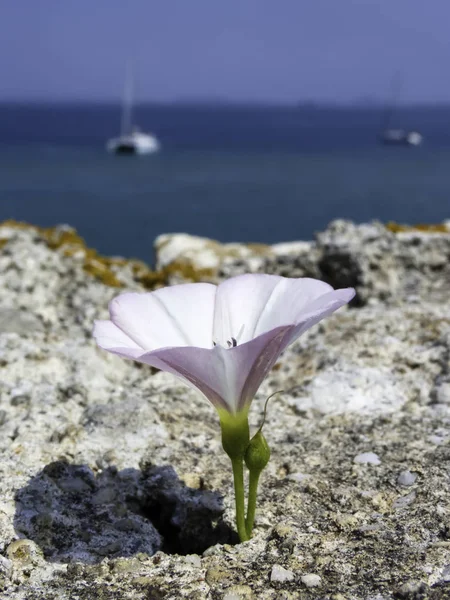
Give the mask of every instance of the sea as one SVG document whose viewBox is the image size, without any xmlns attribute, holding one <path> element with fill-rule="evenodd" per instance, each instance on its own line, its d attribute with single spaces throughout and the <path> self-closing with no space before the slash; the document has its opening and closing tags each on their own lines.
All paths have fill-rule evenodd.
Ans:
<svg viewBox="0 0 450 600">
<path fill-rule="evenodd" d="M 107 155 L 105 141 L 119 132 L 120 105 L 80 104 L 44 105 L 0 104 L 0 220 L 14 219 L 44 226 L 64 223 L 75 227 L 88 244 L 104 254 L 134 257 L 153 263 L 153 241 L 161 233 L 183 232 L 224 241 L 271 243 L 311 239 L 334 218 L 365 222 L 375 219 L 409 224 L 441 222 L 450 217 L 450 106 L 402 107 L 395 111 L 390 125 L 420 130 L 426 140 L 420 148 L 383 147 L 376 142 L 386 110 L 377 106 L 338 107 L 307 104 L 280 106 L 175 103 L 164 105 L 137 105 L 133 119 L 145 131 L 153 132 L 163 145 L 159 154 L 141 157 Z"/>
</svg>

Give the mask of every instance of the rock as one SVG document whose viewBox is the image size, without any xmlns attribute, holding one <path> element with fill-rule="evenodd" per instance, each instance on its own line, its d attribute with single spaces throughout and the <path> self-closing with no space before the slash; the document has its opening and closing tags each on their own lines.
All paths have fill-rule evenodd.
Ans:
<svg viewBox="0 0 450 600">
<path fill-rule="evenodd" d="M 293 581 L 295 577 L 294 573 L 290 570 L 286 569 L 280 565 L 277 564 L 273 565 L 270 577 L 271 582 L 277 582 L 282 583 L 286 582 Z"/>
<path fill-rule="evenodd" d="M 406 470 L 400 473 L 397 479 L 397 484 L 403 486 L 408 487 L 414 484 L 417 478 L 417 474 L 415 473 L 411 473 L 410 471 Z"/>
<path fill-rule="evenodd" d="M 22 565 L 36 565 L 43 562 L 42 561 L 43 552 L 39 546 L 31 540 L 27 539 L 20 539 L 10 543 L 7 549 L 7 558 L 14 563 L 19 563 Z"/>
<path fill-rule="evenodd" d="M 201 559 L 198 555 L 194 554 L 192 555 L 187 555 L 186 557 L 186 561 L 194 566 L 201 569 L 202 565 Z"/>
<path fill-rule="evenodd" d="M 448 565 L 446 565 L 443 570 L 440 578 L 440 582 L 443 583 L 447 584 L 450 583 L 450 564 Z"/>
<path fill-rule="evenodd" d="M 442 298 L 448 293 L 450 284 L 450 266 L 444 257 L 448 255 L 450 240 L 450 231 L 444 225 L 439 228 L 419 229 L 394 226 L 386 227 L 379 223 L 356 225 L 348 221 L 339 220 L 331 223 L 327 230 L 318 235 L 317 243 L 321 251 L 320 270 L 324 278 L 329 280 L 333 287 L 353 286 L 357 288 L 359 302 L 366 302 L 371 298 L 376 298 L 381 300 L 405 298 L 412 296 L 425 298 L 428 293 Z"/>
<path fill-rule="evenodd" d="M 242 265 L 241 271 L 244 272 L 261 270 L 265 256 L 269 254 L 269 247 L 261 244 L 246 245 L 242 244 L 222 244 L 213 240 L 184 234 L 166 234 L 158 237 L 155 241 L 156 266 L 158 270 L 167 272 L 169 283 L 174 283 L 187 280 L 217 280 L 223 272 L 229 268 L 236 270 Z"/>
<path fill-rule="evenodd" d="M 316 574 L 306 574 L 302 576 L 301 577 L 301 581 L 305 586 L 309 588 L 318 587 L 322 585 L 322 581 L 320 576 Z"/>
<path fill-rule="evenodd" d="M 43 324 L 34 314 L 14 309 L 4 309 L 0 311 L 0 331 L 7 333 L 27 334 L 31 331 L 43 331 Z"/>
<path fill-rule="evenodd" d="M 399 509 L 407 507 L 411 504 L 413 503 L 416 498 L 416 492 L 412 492 L 404 496 L 402 496 L 396 499 L 393 504 L 393 508 L 395 509 Z"/>
<path fill-rule="evenodd" d="M 444 381 L 433 390 L 432 393 L 434 397 L 436 402 L 441 404 L 450 405 L 450 382 Z"/>
<path fill-rule="evenodd" d="M 406 582 L 401 586 L 397 589 L 395 596 L 396 598 L 412 600 L 420 600 L 426 597 L 425 595 L 427 591 L 427 585 L 423 582 L 410 580 Z"/>
<path fill-rule="evenodd" d="M 359 225 L 343 220 L 336 220 L 312 242 L 293 242 L 269 246 L 250 244 L 224 244 L 211 240 L 183 234 L 160 235 L 155 242 L 157 268 L 165 271 L 171 282 L 203 280 L 215 281 L 244 272 L 265 272 L 293 277 L 310 276 L 327 280 L 334 287 L 355 287 L 357 291 L 357 302 L 365 303 L 372 299 L 396 302 L 400 299 L 437 297 L 444 301 L 450 290 L 450 263 L 444 258 L 450 254 L 450 228 L 445 224 L 436 226 L 408 227 L 391 224 L 387 226 L 377 222 Z"/>
<path fill-rule="evenodd" d="M 365 452 L 355 456 L 354 461 L 355 463 L 366 464 L 380 465 L 381 461 L 377 454 L 376 454 L 372 452 Z"/>
<path fill-rule="evenodd" d="M 0 528 L 0 589 L 7 600 L 31 598 L 154 598 L 293 598 L 303 595 L 336 598 L 422 597 L 445 590 L 448 562 L 448 516 L 445 511 L 449 461 L 450 417 L 446 398 L 450 369 L 450 303 L 448 270 L 449 234 L 442 226 L 427 231 L 341 221 L 333 223 L 313 241 L 261 246 L 210 243 L 183 238 L 188 267 L 171 241 L 159 253 L 158 272 L 137 261 L 103 257 L 87 248 L 73 230 L 64 226 L 47 230 L 15 224 L 0 225 Z M 95 346 L 91 334 L 93 319 L 107 317 L 107 304 L 122 289 L 144 291 L 171 281 L 215 280 L 246 271 L 264 271 L 290 276 L 317 276 L 337 285 L 356 284 L 358 301 L 308 332 L 283 355 L 262 386 L 250 410 L 252 433 L 260 425 L 265 398 L 275 390 L 285 389 L 269 403 L 264 433 L 273 455 L 261 478 L 254 534 L 248 542 L 238 545 L 234 525 L 234 500 L 230 464 L 222 449 L 217 415 L 208 403 L 173 377 L 102 352 Z M 308 589 L 299 574 L 322 586 Z M 272 573 L 287 580 L 271 582 Z M 364 463 L 352 462 L 362 455 Z"/>
<path fill-rule="evenodd" d="M 223 600 L 251 600 L 254 596 L 251 587 L 247 585 L 236 585 L 227 590 L 223 597 Z"/>
</svg>

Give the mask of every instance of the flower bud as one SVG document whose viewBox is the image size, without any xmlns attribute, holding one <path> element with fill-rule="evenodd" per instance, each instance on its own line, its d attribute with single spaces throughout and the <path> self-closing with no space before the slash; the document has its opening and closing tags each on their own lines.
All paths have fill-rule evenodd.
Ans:
<svg viewBox="0 0 450 600">
<path fill-rule="evenodd" d="M 265 468 L 269 461 L 270 457 L 270 449 L 264 436 L 260 429 L 250 441 L 247 447 L 244 457 L 245 463 L 249 471 L 261 472 Z"/>
</svg>

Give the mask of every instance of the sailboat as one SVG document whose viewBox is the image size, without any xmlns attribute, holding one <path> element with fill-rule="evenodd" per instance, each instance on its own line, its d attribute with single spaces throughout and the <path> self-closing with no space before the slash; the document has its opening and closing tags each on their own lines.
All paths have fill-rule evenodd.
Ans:
<svg viewBox="0 0 450 600">
<path fill-rule="evenodd" d="M 141 132 L 136 126 L 132 125 L 133 87 L 133 82 L 131 70 L 128 66 L 125 84 L 122 111 L 120 136 L 109 139 L 106 145 L 107 152 L 116 154 L 141 155 L 155 153 L 160 149 L 160 144 L 157 138 L 153 134 Z"/>
<path fill-rule="evenodd" d="M 397 72 L 392 80 L 391 87 L 391 91 L 392 95 L 390 104 L 385 111 L 383 127 L 378 140 L 385 145 L 412 146 L 417 146 L 421 145 L 423 141 L 423 137 L 421 133 L 415 130 L 407 130 L 399 128 L 392 128 L 391 124 L 402 83 L 400 72 Z"/>
</svg>

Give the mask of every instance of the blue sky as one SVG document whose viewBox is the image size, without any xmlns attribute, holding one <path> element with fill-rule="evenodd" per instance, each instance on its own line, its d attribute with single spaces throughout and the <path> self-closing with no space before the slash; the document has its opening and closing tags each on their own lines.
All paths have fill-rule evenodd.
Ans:
<svg viewBox="0 0 450 600">
<path fill-rule="evenodd" d="M 366 97 L 386 98 L 394 71 L 400 70 L 404 81 L 400 101 L 449 102 L 450 98 L 450 0 L 3 0 L 0 5 L 0 100 L 112 100 L 120 98 L 127 58 L 134 64 L 136 95 L 139 100 L 166 101 L 203 98 L 242 101 L 292 102 L 303 100 L 347 102 Z"/>
</svg>

